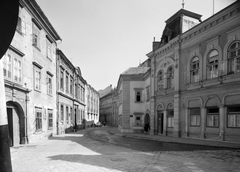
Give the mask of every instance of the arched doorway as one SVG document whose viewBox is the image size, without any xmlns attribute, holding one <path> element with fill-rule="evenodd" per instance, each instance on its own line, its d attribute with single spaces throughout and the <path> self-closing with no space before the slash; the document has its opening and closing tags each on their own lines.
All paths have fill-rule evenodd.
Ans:
<svg viewBox="0 0 240 172">
<path fill-rule="evenodd" d="M 148 112 L 145 114 L 144 120 L 144 124 L 145 124 L 149 123 L 150 125 L 150 116 Z"/>
<path fill-rule="evenodd" d="M 17 103 L 12 101 L 8 101 L 10 102 L 7 102 L 7 112 L 8 122 L 9 132 L 10 146 L 16 146 L 20 144 L 24 144 L 25 130 L 25 122 L 24 113 L 23 109 L 20 104 Z"/>
</svg>

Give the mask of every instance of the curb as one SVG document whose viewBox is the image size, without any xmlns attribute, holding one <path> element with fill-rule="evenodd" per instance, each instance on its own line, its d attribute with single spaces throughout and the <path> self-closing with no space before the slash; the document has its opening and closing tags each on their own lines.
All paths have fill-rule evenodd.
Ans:
<svg viewBox="0 0 240 172">
<path fill-rule="evenodd" d="M 150 138 L 138 136 L 130 135 L 120 134 L 116 134 L 110 131 L 108 131 L 109 134 L 123 137 L 132 138 L 147 140 L 162 142 L 172 143 L 181 144 L 196 145 L 215 147 L 224 148 L 234 149 L 238 149 L 239 152 L 240 148 L 240 144 L 239 146 L 224 145 L 220 145 L 205 143 L 192 143 L 177 141 L 165 140 L 161 140 L 154 138 Z"/>
</svg>

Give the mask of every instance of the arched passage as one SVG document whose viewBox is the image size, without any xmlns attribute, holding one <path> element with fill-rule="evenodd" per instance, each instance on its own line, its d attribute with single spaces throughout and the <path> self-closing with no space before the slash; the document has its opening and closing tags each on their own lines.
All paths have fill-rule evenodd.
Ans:
<svg viewBox="0 0 240 172">
<path fill-rule="evenodd" d="M 7 112 L 8 122 L 9 132 L 10 146 L 16 146 L 20 144 L 24 144 L 24 139 L 26 134 L 25 133 L 25 123 L 24 112 L 22 107 L 19 103 L 11 101 L 8 101 L 7 104 Z"/>
<path fill-rule="evenodd" d="M 150 116 L 148 112 L 146 112 L 144 119 L 144 124 L 150 124 Z"/>
</svg>

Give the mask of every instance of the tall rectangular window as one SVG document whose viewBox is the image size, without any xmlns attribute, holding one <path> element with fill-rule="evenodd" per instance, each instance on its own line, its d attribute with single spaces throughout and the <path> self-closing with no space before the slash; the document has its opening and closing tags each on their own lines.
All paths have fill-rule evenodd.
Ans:
<svg viewBox="0 0 240 172">
<path fill-rule="evenodd" d="M 146 101 L 149 101 L 150 97 L 150 88 L 149 85 L 146 89 L 147 99 Z"/>
<path fill-rule="evenodd" d="M 70 79 L 70 94 L 73 95 L 73 80 L 71 76 Z"/>
<path fill-rule="evenodd" d="M 66 73 L 66 80 L 65 78 L 66 86 L 66 93 L 69 93 L 69 75 L 70 74 Z"/>
<path fill-rule="evenodd" d="M 63 90 L 64 88 L 64 73 L 62 69 L 60 71 L 60 89 Z"/>
<path fill-rule="evenodd" d="M 52 129 L 53 127 L 53 110 L 48 110 L 48 129 Z"/>
<path fill-rule="evenodd" d="M 36 117 L 36 121 L 35 119 L 36 123 L 36 131 L 42 130 L 42 109 L 41 108 L 37 108 L 35 109 Z"/>
<path fill-rule="evenodd" d="M 140 88 L 135 88 L 135 102 L 141 102 L 142 100 L 142 90 L 144 89 Z"/>
<path fill-rule="evenodd" d="M 22 83 L 22 57 L 20 55 L 9 49 L 5 55 L 3 59 L 3 74 L 6 80 L 7 79 L 13 81 L 13 82 Z"/>
<path fill-rule="evenodd" d="M 233 128 L 240 128 L 240 107 L 228 107 L 228 112 L 227 116 L 228 122 L 227 126 Z"/>
<path fill-rule="evenodd" d="M 39 67 L 35 66 L 34 67 L 34 89 L 38 91 L 41 91 L 41 69 Z"/>
<path fill-rule="evenodd" d="M 61 120 L 64 121 L 64 108 L 62 104 L 61 106 L 61 110 L 60 108 L 61 114 Z"/>
<path fill-rule="evenodd" d="M 32 36 L 32 45 L 37 48 L 40 49 L 40 29 L 34 22 L 32 26 L 33 33 Z"/>
<path fill-rule="evenodd" d="M 50 59 L 51 59 L 52 47 L 52 43 L 47 37 L 46 40 L 46 56 Z"/>
<path fill-rule="evenodd" d="M 193 108 L 195 109 L 190 109 L 190 126 L 200 126 L 200 108 Z"/>
<path fill-rule="evenodd" d="M 212 109 L 208 109 L 207 112 L 207 127 L 218 127 L 219 125 L 219 108 L 210 108 Z"/>
<path fill-rule="evenodd" d="M 66 120 L 67 124 L 69 120 L 69 110 L 67 105 L 66 107 Z"/>
<path fill-rule="evenodd" d="M 70 107 L 70 119 L 72 122 L 73 116 L 72 117 L 73 114 L 73 109 L 74 108 Z"/>
<path fill-rule="evenodd" d="M 53 85 L 52 80 L 52 75 L 48 74 L 47 75 L 47 93 L 48 95 L 52 95 L 52 83 Z"/>
</svg>

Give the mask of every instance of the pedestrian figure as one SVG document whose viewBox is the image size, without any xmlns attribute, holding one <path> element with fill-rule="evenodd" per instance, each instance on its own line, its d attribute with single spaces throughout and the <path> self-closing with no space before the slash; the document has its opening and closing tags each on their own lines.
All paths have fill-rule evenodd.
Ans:
<svg viewBox="0 0 240 172">
<path fill-rule="evenodd" d="M 150 128 L 150 127 L 149 123 L 146 123 L 144 127 L 144 134 L 149 134 Z"/>
</svg>

